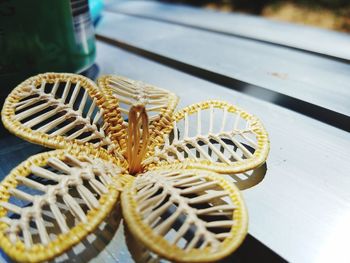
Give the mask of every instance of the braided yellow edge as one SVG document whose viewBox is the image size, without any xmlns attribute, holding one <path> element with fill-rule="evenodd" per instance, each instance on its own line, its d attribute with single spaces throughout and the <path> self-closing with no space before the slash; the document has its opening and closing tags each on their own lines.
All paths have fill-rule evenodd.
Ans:
<svg viewBox="0 0 350 263">
<path fill-rule="evenodd" d="M 119 151 L 123 154 L 124 154 L 126 148 L 127 138 L 127 130 L 125 126 L 123 118 L 120 111 L 119 110 L 119 103 L 118 99 L 114 97 L 111 89 L 103 88 L 105 87 L 104 82 L 100 82 L 101 78 L 100 77 L 97 81 L 100 92 L 105 95 L 106 99 L 106 103 L 103 105 L 108 109 L 108 113 L 106 113 L 106 117 L 112 125 L 109 127 L 111 135 L 112 136 L 110 136 L 113 140 L 118 142 L 120 147 Z"/>
<path fill-rule="evenodd" d="M 149 127 L 150 135 L 150 144 L 148 148 L 147 156 L 151 156 L 154 152 L 154 148 L 158 145 L 160 145 L 164 142 L 163 135 L 170 132 L 172 128 L 173 123 L 172 122 L 172 116 L 176 107 L 178 103 L 179 99 L 177 95 L 169 91 L 162 88 L 157 87 L 153 85 L 147 84 L 149 86 L 154 87 L 158 89 L 168 91 L 169 96 L 168 107 L 161 110 L 159 117 L 151 122 Z M 109 87 L 108 83 L 108 79 L 114 78 L 115 79 L 119 79 L 128 81 L 129 79 L 125 77 L 114 75 L 103 75 L 97 81 L 98 85 L 104 93 L 112 94 L 112 88 Z"/>
<path fill-rule="evenodd" d="M 0 247 L 14 260 L 22 262 L 37 262 L 49 260 L 63 253 L 82 240 L 90 233 L 94 231 L 98 226 L 110 212 L 119 198 L 119 191 L 112 186 L 108 186 L 108 193 L 101 196 L 99 202 L 102 207 L 90 210 L 87 215 L 88 222 L 78 224 L 67 233 L 58 235 L 56 239 L 45 246 L 41 244 L 35 244 L 31 249 L 27 250 L 23 242 L 18 240 L 14 246 L 3 232 L 7 227 L 6 223 L 0 222 Z M 85 155 L 95 156 L 104 160 L 113 162 L 121 167 L 125 168 L 120 162 L 105 152 L 93 149 L 76 147 L 68 150 L 57 150 L 38 154 L 31 157 L 12 170 L 8 176 L 0 183 L 0 202 L 8 202 L 10 195 L 8 189 L 16 187 L 18 183 L 15 176 L 29 176 L 31 165 L 44 166 L 47 162 L 48 158 L 53 157 L 62 158 L 66 152 L 78 157 Z M 119 184 L 123 184 L 129 179 L 120 177 L 120 179 L 114 178 L 114 181 Z M 6 215 L 6 210 L 0 206 L 0 218 Z"/>
<path fill-rule="evenodd" d="M 120 113 L 116 110 L 118 103 L 111 95 L 107 93 L 105 94 L 99 90 L 94 82 L 87 78 L 79 75 L 66 73 L 46 73 L 37 75 L 26 80 L 20 84 L 10 93 L 6 99 L 1 113 L 4 126 L 13 134 L 30 142 L 42 145 L 46 147 L 59 149 L 66 148 L 72 143 L 81 144 L 78 140 L 75 139 L 68 143 L 65 138 L 65 137 L 57 135 L 53 138 L 47 134 L 34 131 L 29 128 L 27 128 L 14 118 L 15 116 L 15 109 L 14 105 L 23 97 L 21 93 L 23 92 L 28 85 L 39 86 L 44 80 L 48 83 L 53 83 L 58 79 L 62 81 L 66 81 L 70 80 L 73 83 L 81 82 L 81 87 L 87 90 L 92 99 L 96 99 L 96 105 L 103 109 L 103 117 L 106 124 L 106 132 L 116 144 L 118 148 L 117 151 L 120 151 L 123 146 L 124 141 L 119 139 L 123 131 L 122 126 L 123 121 Z M 85 143 L 87 146 L 89 143 Z"/>
<path fill-rule="evenodd" d="M 219 260 L 231 254 L 241 245 L 247 234 L 248 224 L 248 216 L 246 208 L 240 192 L 236 186 L 214 173 L 208 171 L 205 177 L 210 179 L 209 180 L 217 182 L 219 186 L 226 190 L 229 196 L 236 208 L 234 211 L 232 220 L 236 221 L 230 232 L 230 236 L 221 243 L 219 251 L 214 253 L 211 251 L 209 247 L 204 249 L 192 249 L 188 252 L 186 252 L 175 245 L 170 244 L 161 236 L 154 234 L 151 228 L 143 222 L 137 208 L 137 203 L 133 197 L 137 194 L 131 190 L 133 179 L 125 187 L 121 196 L 122 212 L 125 219 L 132 234 L 144 244 L 145 244 L 147 248 L 167 259 L 178 262 L 211 262 Z M 167 169 L 159 169 L 163 171 Z M 193 169 L 194 173 L 197 171 Z M 204 171 L 196 170 L 200 172 Z"/>
<path fill-rule="evenodd" d="M 267 132 L 263 125 L 257 117 L 246 112 L 239 108 L 238 108 L 231 104 L 223 101 L 210 100 L 191 105 L 175 113 L 173 120 L 177 122 L 185 117 L 185 113 L 191 114 L 195 113 L 199 109 L 209 109 L 211 106 L 222 109 L 226 107 L 228 108 L 228 113 L 232 113 L 239 112 L 241 117 L 246 120 L 251 122 L 251 127 L 257 138 L 257 144 L 258 146 L 254 153 L 252 158 L 242 161 L 238 161 L 231 165 L 220 163 L 214 163 L 208 160 L 197 161 L 193 159 L 188 159 L 184 161 L 176 160 L 170 164 L 165 160 L 161 161 L 156 164 L 152 163 L 146 167 L 146 170 L 152 170 L 165 167 L 178 169 L 185 168 L 190 168 L 205 169 L 210 171 L 214 171 L 218 173 L 241 173 L 261 166 L 266 160 L 269 152 L 270 144 Z M 171 133 L 171 129 L 167 128 L 167 133 Z M 159 142 L 156 146 L 162 146 Z"/>
<path fill-rule="evenodd" d="M 164 143 L 164 134 L 168 134 L 172 129 L 173 125 L 172 119 L 173 113 L 178 103 L 179 99 L 175 94 L 169 101 L 168 108 L 162 110 L 162 111 L 159 118 L 153 121 L 150 126 L 150 142 L 149 148 L 147 154 L 147 156 L 152 156 L 154 153 L 154 148 L 158 145 L 160 145 Z"/>
</svg>

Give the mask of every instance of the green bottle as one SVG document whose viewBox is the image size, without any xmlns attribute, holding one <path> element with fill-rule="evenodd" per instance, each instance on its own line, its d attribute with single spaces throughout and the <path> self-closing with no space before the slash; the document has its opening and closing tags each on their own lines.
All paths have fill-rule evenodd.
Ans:
<svg viewBox="0 0 350 263">
<path fill-rule="evenodd" d="M 0 95 L 5 96 L 16 85 L 28 77 L 38 73 L 51 71 L 58 72 L 80 72 L 92 65 L 95 58 L 95 42 L 93 28 L 89 11 L 88 0 L 0 0 Z"/>
</svg>

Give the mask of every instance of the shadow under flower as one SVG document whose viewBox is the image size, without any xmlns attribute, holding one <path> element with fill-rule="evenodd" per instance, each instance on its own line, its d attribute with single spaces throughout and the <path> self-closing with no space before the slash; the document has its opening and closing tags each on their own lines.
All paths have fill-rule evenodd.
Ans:
<svg viewBox="0 0 350 263">
<path fill-rule="evenodd" d="M 260 183 L 264 178 L 267 171 L 267 165 L 265 162 L 264 164 L 257 168 L 243 173 L 232 174 L 228 174 L 229 177 L 233 182 L 240 190 L 244 190 L 252 187 Z"/>
<path fill-rule="evenodd" d="M 116 261 L 117 259 L 112 256 L 106 248 L 111 245 L 121 224 L 120 224 L 122 216 L 120 207 L 119 202 L 107 217 L 97 228 L 97 229 L 85 238 L 79 243 L 75 246 L 60 256 L 49 262 L 63 263 L 74 262 L 83 262 L 85 263 L 93 260 L 97 262 Z"/>
<path fill-rule="evenodd" d="M 221 263 L 230 263 L 234 262 L 236 263 L 251 262 L 264 262 L 277 263 L 286 262 L 286 261 L 267 247 L 252 236 L 248 234 L 246 238 L 242 244 L 235 252 L 223 259 L 216 262 Z M 124 224 L 124 232 L 127 248 L 131 255 L 133 260 L 137 263 L 168 263 L 171 262 L 160 257 L 148 249 L 130 233 L 129 229 Z"/>
<path fill-rule="evenodd" d="M 148 249 L 137 239 L 132 235 L 130 231 L 126 225 L 124 225 L 124 233 L 127 246 L 133 259 L 136 263 L 151 263 L 170 262 L 166 260 L 159 257 L 159 256 Z"/>
</svg>

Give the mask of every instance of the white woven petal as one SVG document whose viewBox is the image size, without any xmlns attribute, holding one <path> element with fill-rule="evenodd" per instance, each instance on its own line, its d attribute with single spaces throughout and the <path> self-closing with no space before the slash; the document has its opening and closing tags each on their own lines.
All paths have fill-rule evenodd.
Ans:
<svg viewBox="0 0 350 263">
<path fill-rule="evenodd" d="M 219 101 L 208 101 L 190 106 L 180 111 L 175 114 L 172 132 L 163 136 L 163 144 L 158 144 L 143 163 L 150 169 L 163 166 L 171 165 L 178 168 L 201 168 L 223 173 L 232 173 L 243 172 L 257 167 L 264 163 L 267 157 L 269 149 L 269 144 L 267 133 L 262 124 L 257 118 L 230 104 Z"/>
<path fill-rule="evenodd" d="M 114 159 L 104 159 L 79 151 L 73 155 L 63 150 L 59 150 L 51 152 L 44 153 L 33 156 L 13 170 L 0 185 L 0 246 L 11 257 L 22 262 L 47 260 L 62 253 L 77 243 L 97 227 L 100 222 L 109 214 L 118 198 L 123 182 L 122 175 L 125 169 L 116 163 Z"/>
<path fill-rule="evenodd" d="M 178 100 L 177 96 L 169 91 L 140 81 L 133 80 L 120 76 L 106 75 L 98 79 L 98 84 L 101 89 L 110 89 L 113 95 L 118 99 L 120 110 L 125 120 L 127 120 L 130 108 L 136 105 L 144 105 L 150 122 L 151 123 L 157 121 L 163 116 L 174 111 Z"/>
<path fill-rule="evenodd" d="M 134 181 L 127 185 L 122 194 L 122 204 L 124 217 L 132 234 L 144 243 L 149 249 L 170 260 L 186 262 L 205 262 L 218 260 L 232 253 L 241 243 L 246 235 L 247 225 L 247 217 L 246 210 L 238 189 L 227 181 L 215 173 L 201 170 L 172 170 L 161 169 L 147 172 L 136 177 Z"/>
<path fill-rule="evenodd" d="M 18 136 L 35 143 L 41 144 L 48 147 L 55 148 L 67 148 L 71 143 L 84 144 L 91 144 L 94 148 L 99 147 L 106 149 L 111 152 L 121 148 L 121 139 L 126 136 L 122 134 L 122 120 L 120 114 L 117 110 L 110 108 L 117 107 L 117 101 L 111 101 L 107 94 L 102 94 L 94 82 L 82 76 L 64 73 L 46 73 L 31 78 L 18 85 L 11 93 L 5 101 L 2 113 L 3 124 L 12 132 Z"/>
<path fill-rule="evenodd" d="M 174 94 L 164 89 L 139 81 L 132 80 L 121 76 L 105 75 L 98 80 L 98 86 L 107 93 L 112 93 L 118 101 L 120 111 L 121 111 L 124 120 L 124 126 L 127 127 L 128 123 L 128 117 L 131 107 L 141 105 L 145 107 L 149 122 L 149 136 L 151 142 L 148 148 L 148 152 L 152 152 L 157 143 L 162 141 L 163 134 L 168 133 L 172 127 L 172 115 L 178 102 L 178 97 Z"/>
</svg>

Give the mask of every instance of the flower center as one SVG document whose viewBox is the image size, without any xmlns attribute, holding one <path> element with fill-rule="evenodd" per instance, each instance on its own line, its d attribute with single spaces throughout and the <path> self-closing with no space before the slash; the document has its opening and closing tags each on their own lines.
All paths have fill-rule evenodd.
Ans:
<svg viewBox="0 0 350 263">
<path fill-rule="evenodd" d="M 141 163 L 143 159 L 147 152 L 149 138 L 148 117 L 144 105 L 136 105 L 131 107 L 128 118 L 128 129 L 127 152 L 127 157 L 129 164 L 129 173 L 134 175 L 142 171 L 142 165 Z"/>
</svg>

